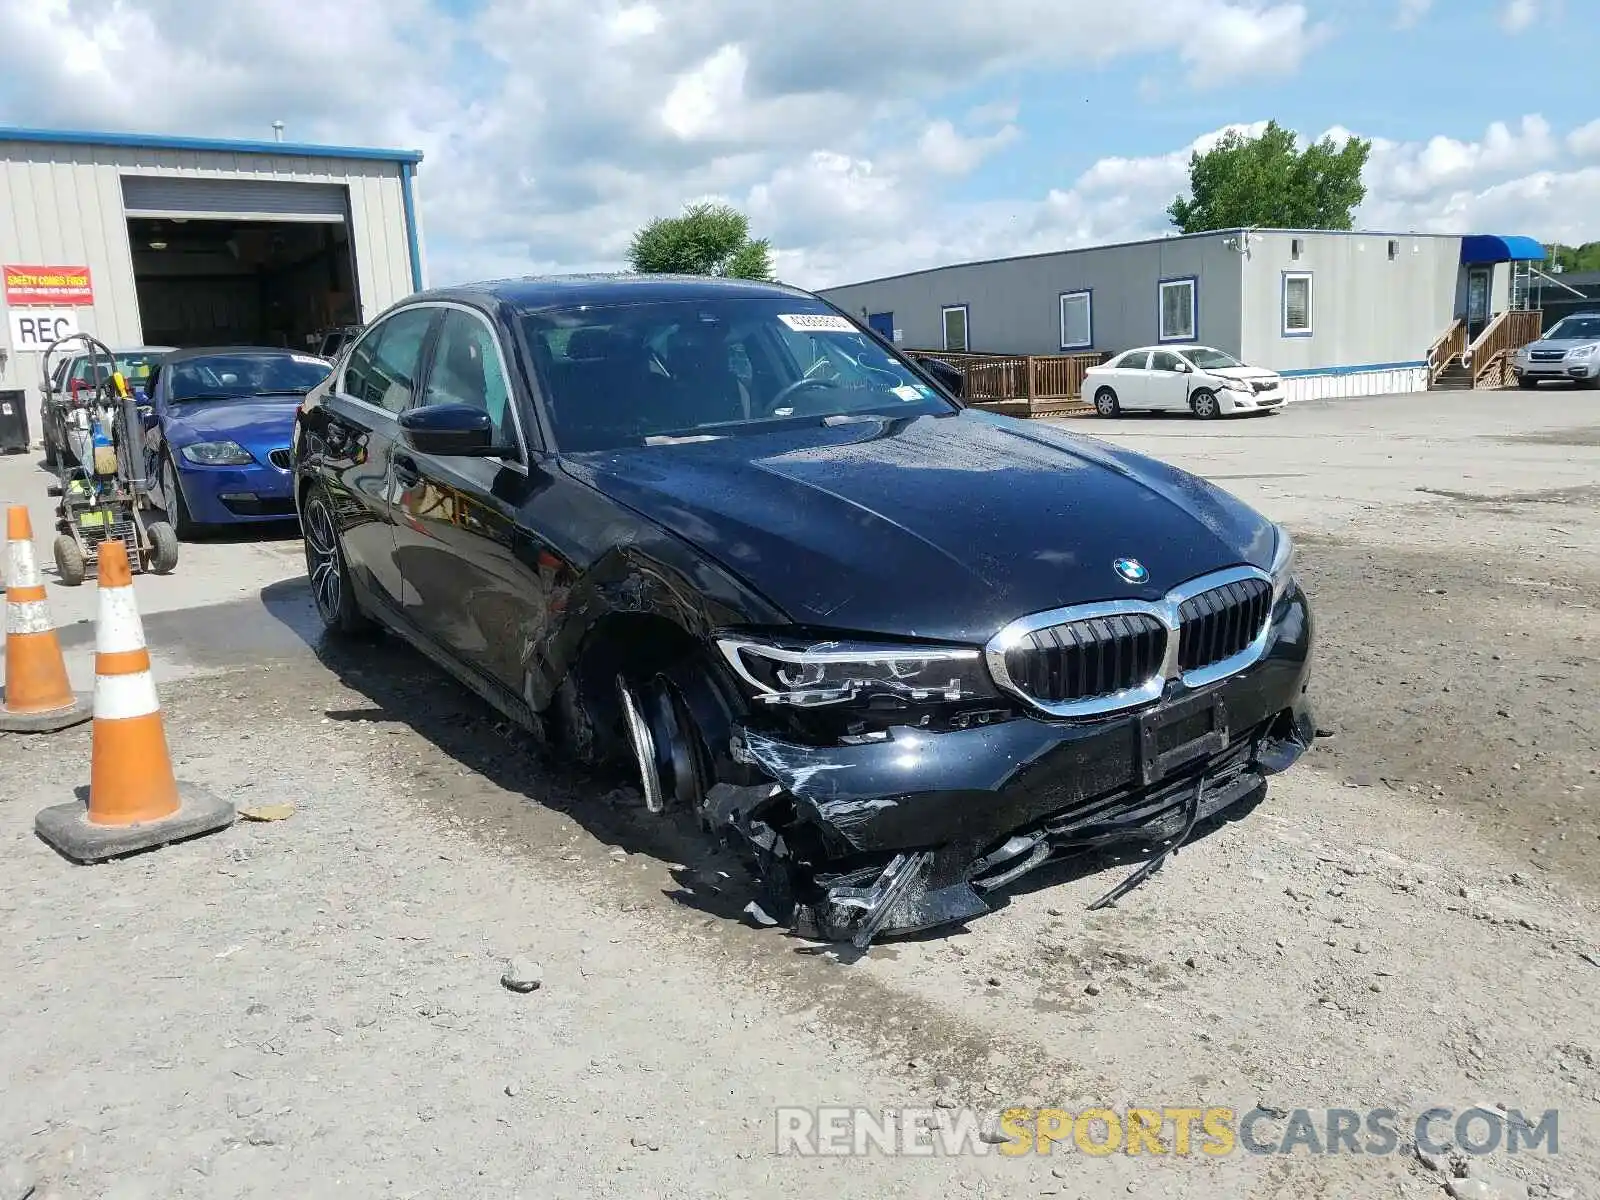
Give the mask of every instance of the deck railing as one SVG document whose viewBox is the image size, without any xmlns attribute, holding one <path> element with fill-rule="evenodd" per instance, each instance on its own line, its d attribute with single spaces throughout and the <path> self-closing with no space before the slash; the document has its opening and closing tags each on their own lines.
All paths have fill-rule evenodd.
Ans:
<svg viewBox="0 0 1600 1200">
<path fill-rule="evenodd" d="M 1443 373 L 1467 348 L 1467 330 L 1464 318 L 1456 318 L 1451 325 L 1430 348 L 1427 357 L 1427 363 L 1430 386 L 1436 384 Z"/>
<path fill-rule="evenodd" d="M 1081 397 L 1084 375 L 1107 357 L 1099 352 L 1055 355 L 998 355 L 967 352 L 910 350 L 907 354 L 936 359 L 960 370 L 964 380 L 964 400 L 973 407 L 1027 417 L 1066 414 L 1089 409 Z"/>
<path fill-rule="evenodd" d="M 1539 338 L 1542 327 L 1543 313 L 1537 310 L 1508 310 L 1496 315 L 1473 342 L 1462 354 L 1462 361 L 1472 373 L 1474 388 L 1505 386 L 1511 356 L 1515 351 Z"/>
</svg>

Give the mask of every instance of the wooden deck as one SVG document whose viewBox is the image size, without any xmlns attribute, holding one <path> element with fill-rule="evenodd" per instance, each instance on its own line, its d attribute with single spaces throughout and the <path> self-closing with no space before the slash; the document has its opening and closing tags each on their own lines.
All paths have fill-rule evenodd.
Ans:
<svg viewBox="0 0 1600 1200">
<path fill-rule="evenodd" d="M 1015 356 L 950 351 L 912 350 L 908 354 L 937 359 L 963 372 L 965 401 L 972 407 L 1022 417 L 1082 415 L 1093 411 L 1092 405 L 1082 399 L 1082 382 L 1087 370 L 1105 360 L 1101 353 Z"/>
</svg>

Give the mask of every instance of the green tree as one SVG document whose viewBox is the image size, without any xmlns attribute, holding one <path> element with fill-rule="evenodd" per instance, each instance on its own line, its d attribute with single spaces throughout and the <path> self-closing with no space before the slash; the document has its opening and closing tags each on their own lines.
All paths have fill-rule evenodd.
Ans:
<svg viewBox="0 0 1600 1200">
<path fill-rule="evenodd" d="M 1563 272 L 1584 272 L 1600 270 L 1600 242 L 1590 242 L 1575 246 L 1570 246 L 1559 243 L 1552 243 L 1545 247 L 1548 259 L 1544 269 L 1558 268 Z"/>
<path fill-rule="evenodd" d="M 726 205 L 707 202 L 689 205 L 680 216 L 654 218 L 635 234 L 628 253 L 633 271 L 644 273 L 676 273 L 767 280 L 773 278 L 769 240 L 750 238 L 747 216 Z"/>
<path fill-rule="evenodd" d="M 1209 151 L 1191 153 L 1189 197 L 1177 196 L 1166 212 L 1182 233 L 1250 227 L 1347 230 L 1352 228 L 1352 215 L 1367 193 L 1360 179 L 1371 150 L 1371 142 L 1351 137 L 1340 147 L 1328 136 L 1300 151 L 1295 133 L 1272 122 L 1254 138 L 1231 129 Z"/>
</svg>

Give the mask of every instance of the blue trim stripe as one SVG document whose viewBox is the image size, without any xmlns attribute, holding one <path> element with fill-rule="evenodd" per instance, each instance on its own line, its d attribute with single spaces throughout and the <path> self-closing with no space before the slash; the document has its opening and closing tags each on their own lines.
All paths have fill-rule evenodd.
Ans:
<svg viewBox="0 0 1600 1200">
<path fill-rule="evenodd" d="M 413 292 L 422 291 L 423 285 L 420 243 L 413 188 L 414 164 L 408 162 L 401 165 L 401 188 Z"/>
<path fill-rule="evenodd" d="M 279 155 L 301 157 L 386 161 L 415 165 L 423 160 L 421 151 L 240 140 L 215 139 L 124 133 L 104 133 L 80 131 L 27 129 L 0 127 L 0 143 L 9 142 L 81 145 L 231 153 Z"/>
<path fill-rule="evenodd" d="M 1353 365 L 1343 365 L 1303 369 L 1283 370 L 1276 373 L 1283 377 L 1338 376 L 1387 371 L 1422 368 L 1428 365 L 1426 360 Z"/>
</svg>

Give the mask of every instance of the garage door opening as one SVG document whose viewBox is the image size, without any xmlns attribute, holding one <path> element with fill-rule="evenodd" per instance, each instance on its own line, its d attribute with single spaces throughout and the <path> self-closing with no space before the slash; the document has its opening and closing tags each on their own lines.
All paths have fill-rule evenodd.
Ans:
<svg viewBox="0 0 1600 1200">
<path fill-rule="evenodd" d="M 343 188 L 310 184 L 126 176 L 123 187 L 141 326 L 145 343 L 183 348 L 222 345 L 264 345 L 299 349 L 316 348 L 327 329 L 359 323 L 359 299 Z"/>
</svg>

